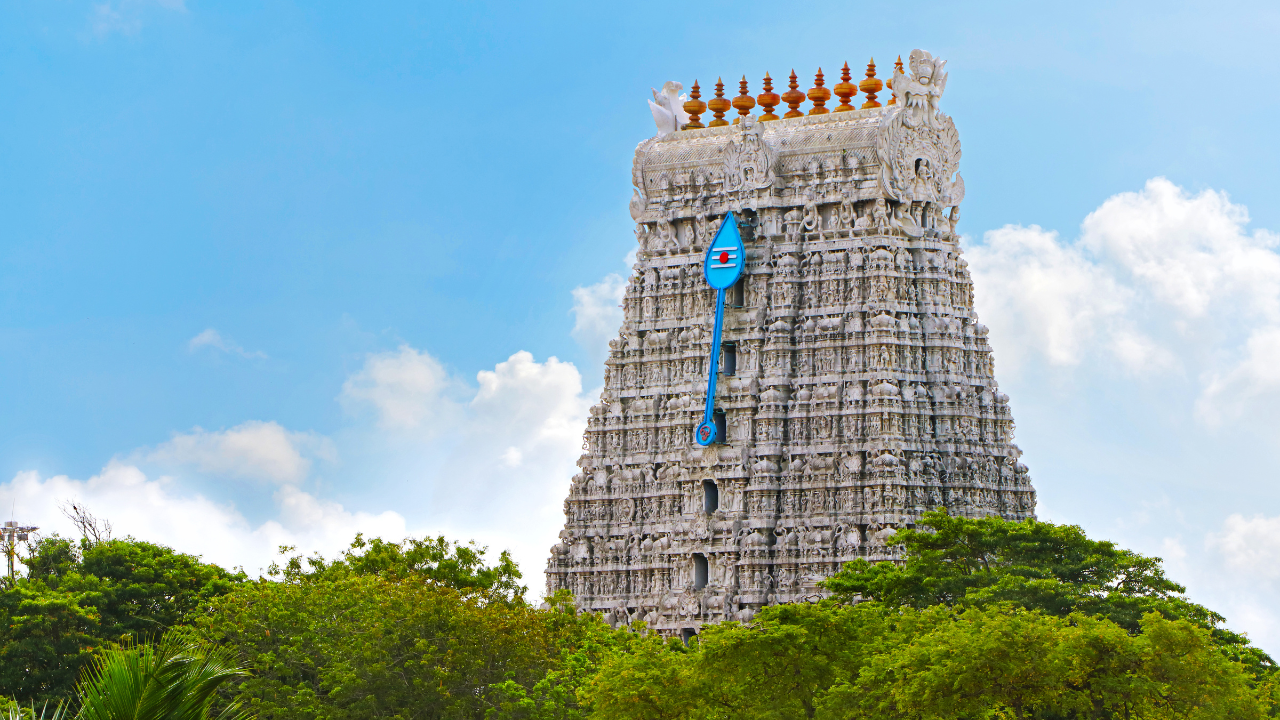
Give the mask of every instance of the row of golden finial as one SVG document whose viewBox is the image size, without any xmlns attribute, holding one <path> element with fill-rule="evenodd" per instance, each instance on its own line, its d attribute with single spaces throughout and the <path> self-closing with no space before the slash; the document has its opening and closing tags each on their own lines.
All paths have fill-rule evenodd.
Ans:
<svg viewBox="0 0 1280 720">
<path fill-rule="evenodd" d="M 860 90 L 866 98 L 860 109 L 881 107 L 876 95 L 886 86 L 875 76 L 876 68 L 873 57 L 867 65 L 864 79 L 856 84 L 852 83 L 848 62 L 843 65 L 840 82 L 831 88 L 824 87 L 824 76 L 820 67 L 815 75 L 814 86 L 807 93 L 800 91 L 795 70 L 791 71 L 788 90 L 781 94 L 773 92 L 772 79 L 767 72 L 763 80 L 764 93 L 754 97 L 748 93 L 748 84 L 744 75 L 740 83 L 740 94 L 732 99 L 724 97 L 724 83 L 718 78 L 714 97 L 707 102 L 702 102 L 699 84 L 695 81 L 683 108 L 690 120 L 681 129 L 727 126 L 731 123 L 723 118 L 731 108 L 737 110 L 740 117 L 733 120 L 732 124 L 739 124 L 742 118 L 748 117 L 757 104 L 765 111 L 757 120 L 765 121 L 806 116 L 799 108 L 807 98 L 814 104 L 807 114 L 811 116 L 856 110 L 851 100 Z M 700 120 L 700 116 L 709 108 L 715 117 L 705 126 Z M 840 104 L 831 110 L 824 106 L 834 95 L 840 100 Z M 790 109 L 780 117 L 772 111 L 782 103 Z M 897 72 L 902 73 L 903 67 L 900 55 L 895 64 Z M 889 100 L 888 105 L 896 105 L 896 96 Z M 886 84 L 892 90 L 892 78 Z"/>
</svg>

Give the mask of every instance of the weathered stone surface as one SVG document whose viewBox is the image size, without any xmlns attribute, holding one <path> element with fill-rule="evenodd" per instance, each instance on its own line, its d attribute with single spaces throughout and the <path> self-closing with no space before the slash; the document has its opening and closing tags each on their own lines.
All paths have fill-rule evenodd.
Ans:
<svg viewBox="0 0 1280 720">
<path fill-rule="evenodd" d="M 625 321 L 607 362 L 605 390 L 591 413 L 579 467 L 565 505 L 566 525 L 547 565 L 548 591 L 569 588 L 582 608 L 605 612 L 612 623 L 642 619 L 667 634 L 726 619 L 746 620 L 765 604 L 813 600 L 823 594 L 816 584 L 853 558 L 895 559 L 884 540 L 928 510 L 944 507 L 955 515 L 1031 518 L 1036 497 L 1015 445 L 1008 398 L 997 390 L 987 332 L 974 313 L 972 285 L 954 230 L 965 186 L 957 173 L 961 146 L 952 120 L 939 111 L 943 64 L 918 51 L 912 55 L 912 75 L 894 75 L 894 106 L 717 128 L 668 132 L 638 145 L 633 168 L 639 258 L 625 298 Z M 719 380 L 715 406 L 725 414 L 728 442 L 701 449 L 691 437 L 704 407 L 715 295 L 701 275 L 703 252 L 729 210 L 737 214 L 748 254 L 746 273 L 730 297 L 723 336 L 737 369 Z"/>
</svg>

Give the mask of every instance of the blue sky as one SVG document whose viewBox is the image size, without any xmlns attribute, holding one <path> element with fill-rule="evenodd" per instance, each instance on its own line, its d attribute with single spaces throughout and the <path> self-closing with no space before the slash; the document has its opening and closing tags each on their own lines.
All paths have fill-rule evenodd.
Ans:
<svg viewBox="0 0 1280 720">
<path fill-rule="evenodd" d="M 1280 11 L 1266 3 L 988 4 L 566 3 L 208 3 L 197 0 L 0 2 L 0 426 L 0 495 L 21 519 L 60 528 L 55 502 L 76 496 L 129 532 L 255 569 L 280 542 L 331 551 L 355 532 L 446 532 L 514 550 L 535 590 L 600 372 L 602 344 L 616 329 L 615 298 L 634 239 L 627 207 L 633 146 L 655 132 L 644 99 L 663 82 L 773 77 L 881 62 L 920 46 L 950 61 L 944 109 L 955 118 L 964 146 L 964 231 L 979 298 L 1044 515 L 1168 559 L 1171 573 L 1274 651 L 1280 651 L 1280 604 L 1272 598 L 1280 560 L 1280 492 L 1276 491 L 1277 293 L 1277 158 L 1274 42 Z"/>
</svg>

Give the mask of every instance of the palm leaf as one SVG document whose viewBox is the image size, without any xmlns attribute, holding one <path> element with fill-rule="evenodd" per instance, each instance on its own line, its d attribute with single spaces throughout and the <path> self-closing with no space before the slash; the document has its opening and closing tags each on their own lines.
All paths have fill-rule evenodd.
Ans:
<svg viewBox="0 0 1280 720">
<path fill-rule="evenodd" d="M 202 642 L 187 630 L 171 630 L 156 643 L 130 643 L 101 653 L 77 688 L 82 706 L 76 720 L 207 720 L 215 691 L 223 682 L 245 674 L 245 669 L 236 663 L 227 650 Z M 219 720 L 242 720 L 249 717 L 233 704 L 218 715 Z"/>
</svg>

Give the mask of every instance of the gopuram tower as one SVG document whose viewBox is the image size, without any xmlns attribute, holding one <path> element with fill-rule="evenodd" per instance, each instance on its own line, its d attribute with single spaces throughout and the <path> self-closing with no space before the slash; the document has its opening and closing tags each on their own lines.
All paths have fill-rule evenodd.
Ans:
<svg viewBox="0 0 1280 720">
<path fill-rule="evenodd" d="M 818 583 L 852 559 L 895 560 L 886 538 L 930 510 L 944 508 L 955 516 L 1032 518 L 1036 496 L 1015 445 L 1008 398 L 997 389 L 987 332 L 974 312 L 972 284 L 955 229 L 964 192 L 958 131 L 939 105 L 946 85 L 944 62 L 915 49 L 906 73 L 898 61 L 886 105 L 876 99 L 884 87 L 869 63 L 865 79 L 854 85 L 846 63 L 840 82 L 827 88 L 820 70 L 806 95 L 791 74 L 789 91 L 775 94 L 766 75 L 763 94 L 725 97 L 722 82 L 706 103 L 696 82 L 686 99 L 679 83 L 667 83 L 650 104 L 659 132 L 634 152 L 632 210 L 639 246 L 619 337 L 612 341 L 600 403 L 592 408 L 579 467 L 565 505 L 566 523 L 547 565 L 547 592 L 569 589 L 581 609 L 604 612 L 612 624 L 642 619 L 662 633 L 690 635 L 706 621 L 749 620 L 762 605 L 815 600 L 824 594 Z M 735 221 L 745 252 L 741 278 L 723 293 L 723 325 L 714 395 L 706 406 L 718 292 L 709 285 L 710 247 L 726 217 Z M 716 441 L 703 448 L 694 438 L 705 412 L 714 421 Z"/>
</svg>

